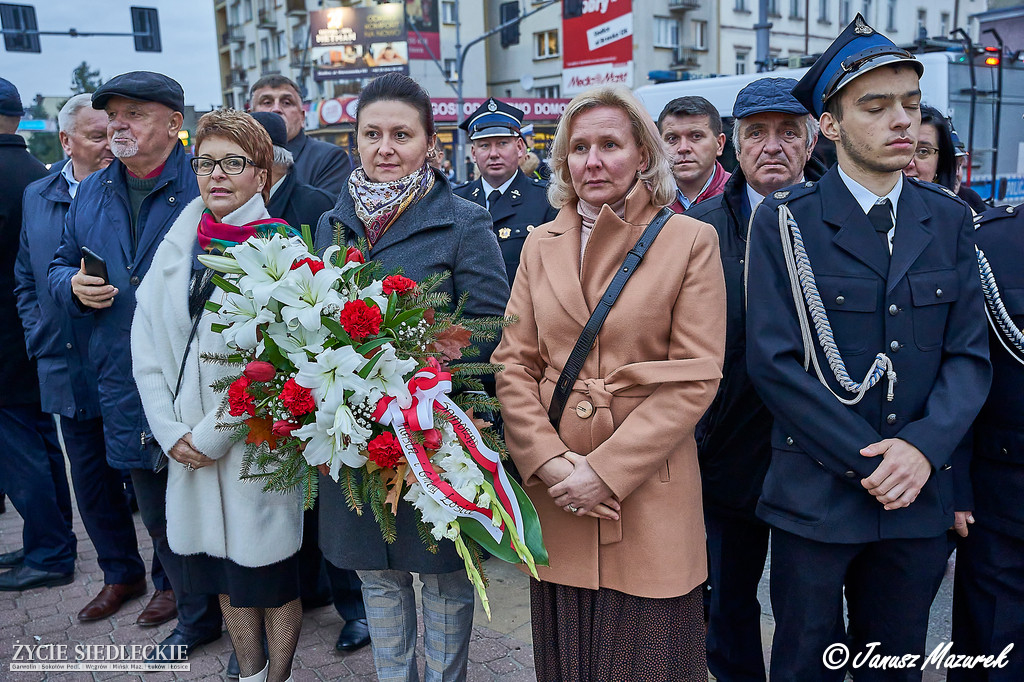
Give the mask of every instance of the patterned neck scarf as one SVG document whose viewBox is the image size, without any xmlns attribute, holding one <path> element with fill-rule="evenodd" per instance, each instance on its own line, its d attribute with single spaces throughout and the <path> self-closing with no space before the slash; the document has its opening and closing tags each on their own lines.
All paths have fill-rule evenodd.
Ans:
<svg viewBox="0 0 1024 682">
<path fill-rule="evenodd" d="M 269 237 L 283 227 L 287 235 L 295 234 L 295 230 L 284 221 L 271 218 L 256 220 L 238 226 L 225 223 L 217 222 L 210 210 L 206 209 L 201 216 L 197 231 L 198 242 L 201 248 L 206 251 L 216 251 L 223 252 L 228 248 L 235 246 L 258 234 Z"/>
<path fill-rule="evenodd" d="M 432 189 L 435 179 L 433 171 L 425 164 L 409 175 L 394 181 L 384 182 L 372 182 L 366 175 L 362 167 L 353 170 L 348 181 L 348 190 L 353 199 L 356 214 L 364 226 L 368 242 L 371 248 L 406 209 L 423 197 Z"/>
</svg>

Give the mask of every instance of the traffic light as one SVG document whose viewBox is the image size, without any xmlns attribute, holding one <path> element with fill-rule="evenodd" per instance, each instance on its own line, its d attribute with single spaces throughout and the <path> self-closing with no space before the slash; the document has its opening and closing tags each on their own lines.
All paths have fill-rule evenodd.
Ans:
<svg viewBox="0 0 1024 682">
<path fill-rule="evenodd" d="M 41 52 L 35 9 L 33 6 L 7 3 L 0 3 L 0 26 L 4 31 L 3 35 L 5 48 L 8 52 L 24 52 L 37 53 Z"/>
<path fill-rule="evenodd" d="M 141 52 L 162 52 L 157 9 L 134 6 L 130 8 L 135 46 L 135 50 Z"/>
<path fill-rule="evenodd" d="M 987 46 L 983 48 L 984 64 L 991 67 L 998 66 L 1000 63 L 999 48 L 991 46 Z"/>
<path fill-rule="evenodd" d="M 501 30 L 501 43 L 502 47 L 506 47 L 519 44 L 520 40 L 520 24 L 518 21 L 506 27 Z M 520 8 L 518 0 L 512 0 L 514 1 L 502 3 L 499 7 L 501 24 L 518 19 L 520 12 Z"/>
</svg>

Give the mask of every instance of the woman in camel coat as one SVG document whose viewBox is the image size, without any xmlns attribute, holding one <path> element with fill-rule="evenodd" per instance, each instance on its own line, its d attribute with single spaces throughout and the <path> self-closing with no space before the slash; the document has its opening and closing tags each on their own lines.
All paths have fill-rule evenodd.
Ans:
<svg viewBox="0 0 1024 682">
<path fill-rule="evenodd" d="M 705 539 L 694 427 L 712 400 L 721 376 L 725 331 L 725 288 L 714 228 L 681 215 L 667 222 L 610 312 L 569 397 L 557 432 L 548 419 L 547 410 L 556 382 L 581 331 L 622 261 L 661 207 L 672 201 L 674 185 L 668 162 L 649 116 L 625 88 L 600 88 L 578 95 L 568 106 L 556 132 L 550 200 L 560 211 L 555 220 L 534 230 L 525 243 L 507 312 L 520 320 L 506 330 L 492 360 L 506 367 L 497 379 L 508 447 L 539 514 L 551 562 L 531 584 L 536 667 L 539 680 L 707 680 L 700 584 L 706 579 Z"/>
</svg>

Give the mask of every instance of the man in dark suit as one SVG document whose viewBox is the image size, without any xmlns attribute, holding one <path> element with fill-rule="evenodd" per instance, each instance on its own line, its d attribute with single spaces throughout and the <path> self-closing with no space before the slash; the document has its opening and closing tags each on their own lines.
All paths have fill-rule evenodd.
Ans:
<svg viewBox="0 0 1024 682">
<path fill-rule="evenodd" d="M 0 484 L 23 519 L 23 550 L 0 555 L 0 568 L 11 569 L 0 573 L 0 591 L 18 591 L 35 587 L 65 585 L 73 581 L 76 541 L 72 528 L 72 514 L 69 489 L 53 418 L 41 410 L 38 380 L 34 363 L 27 356 L 24 333 L 16 308 L 14 271 L 22 222 L 23 194 L 28 184 L 47 175 L 47 168 L 28 153 L 25 140 L 15 133 L 24 112 L 18 91 L 10 82 L 0 78 L 0 340 L 4 360 L 0 364 L 0 384 L 6 388 L 0 395 L 0 438 L 4 439 L 0 453 Z"/>
<path fill-rule="evenodd" d="M 973 524 L 958 544 L 953 604 L 953 652 L 957 654 L 1003 656 L 1005 667 L 948 670 L 949 682 L 1010 682 L 1024 679 L 1024 657 L 1019 649 L 1024 643 L 1024 504 L 1024 402 L 1024 333 L 1024 270 L 1019 266 L 1024 247 L 1024 211 L 1019 207 L 996 207 L 977 217 L 975 234 L 989 319 L 990 350 L 993 367 L 993 383 L 986 402 L 973 426 L 973 451 L 970 467 L 973 490 Z"/>
<path fill-rule="evenodd" d="M 736 122 L 732 135 L 738 166 L 724 186 L 724 192 L 691 207 L 686 214 L 716 227 L 726 280 L 728 320 L 723 378 L 714 402 L 696 429 L 701 473 L 709 565 L 707 656 L 709 669 L 720 682 L 766 680 L 761 640 L 761 606 L 756 595 L 768 552 L 769 526 L 755 516 L 755 508 L 770 458 L 771 413 L 755 392 L 747 375 L 744 327 L 745 319 L 743 280 L 749 218 L 766 195 L 809 178 L 817 179 L 820 175 L 810 156 L 817 138 L 817 122 L 791 94 L 795 79 L 763 78 L 746 85 L 737 95 L 732 114 Z"/>
<path fill-rule="evenodd" d="M 529 178 L 519 170 L 519 161 L 527 151 L 521 134 L 523 111 L 492 98 L 483 103 L 461 126 L 472 140 L 472 155 L 480 171 L 480 178 L 454 189 L 455 194 L 487 208 L 491 216 L 494 231 L 501 249 L 510 287 L 515 277 L 523 244 L 528 234 L 537 226 L 552 220 L 557 213 L 547 201 L 547 181 Z"/>
<path fill-rule="evenodd" d="M 250 91 L 252 112 L 271 111 L 280 115 L 285 121 L 287 132 L 287 149 L 293 154 L 294 164 L 292 172 L 300 184 L 307 184 L 325 190 L 335 198 L 344 189 L 345 181 L 351 169 L 351 163 L 345 150 L 335 145 L 308 137 L 304 134 L 305 114 L 298 85 L 288 77 L 278 74 L 262 77 L 254 83 Z"/>
<path fill-rule="evenodd" d="M 772 526 L 771 598 L 776 622 L 770 679 L 789 682 L 842 680 L 849 662 L 857 681 L 921 679 L 921 666 L 892 669 L 871 668 L 855 655 L 871 650 L 879 656 L 923 655 L 930 607 L 944 572 L 947 554 L 946 531 L 954 522 L 952 455 L 985 400 L 991 376 L 970 209 L 942 188 L 904 178 L 901 171 L 914 153 L 920 121 L 920 62 L 875 31 L 858 15 L 794 88 L 793 95 L 820 119 L 821 134 L 837 143 L 838 163 L 818 181 L 774 192 L 757 209 L 751 229 L 747 292 L 747 354 L 749 376 L 773 415 L 772 457 L 756 512 Z M 842 608 L 844 592 L 848 604 L 850 649 L 846 655 Z"/>
</svg>

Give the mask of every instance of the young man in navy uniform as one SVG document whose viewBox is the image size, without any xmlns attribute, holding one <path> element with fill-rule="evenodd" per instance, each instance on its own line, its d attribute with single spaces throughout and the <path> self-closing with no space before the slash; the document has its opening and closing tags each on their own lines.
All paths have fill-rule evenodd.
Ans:
<svg viewBox="0 0 1024 682">
<path fill-rule="evenodd" d="M 920 121 L 920 62 L 875 31 L 858 15 L 794 88 L 793 95 L 820 119 L 821 134 L 836 143 L 838 163 L 818 181 L 774 192 L 758 207 L 752 224 L 747 291 L 747 353 L 749 377 L 774 416 L 771 462 L 756 512 L 772 526 L 771 598 L 776 622 L 770 678 L 785 682 L 841 680 L 859 652 L 899 656 L 924 655 L 929 609 L 944 572 L 947 557 L 946 532 L 954 523 L 952 454 L 984 402 L 992 375 L 970 209 L 940 187 L 904 178 L 901 171 L 914 154 Z M 922 679 L 920 665 L 892 670 L 861 665 L 852 670 L 858 681 Z M 844 655 L 843 592 L 848 604 L 850 650 Z"/>
<path fill-rule="evenodd" d="M 547 181 L 529 178 L 519 170 L 519 162 L 526 152 L 526 146 L 521 134 L 523 111 L 490 97 L 460 127 L 466 130 L 472 143 L 472 155 L 480 171 L 480 178 L 454 189 L 455 194 L 487 208 L 492 218 L 493 228 L 503 255 L 510 286 L 518 268 L 521 250 L 527 236 L 535 227 L 554 219 L 557 212 L 547 201 Z"/>
<path fill-rule="evenodd" d="M 1024 361 L 1024 271 L 1020 266 L 1020 256 L 1024 251 L 1024 211 L 1019 207 L 998 207 L 976 217 L 976 241 L 989 320 L 990 349 L 993 367 L 993 386 L 973 428 L 973 453 L 970 466 L 974 495 L 973 524 L 958 544 L 953 606 L 953 653 L 998 656 L 1009 646 L 1013 646 L 1003 658 L 1006 667 L 949 670 L 947 678 L 950 682 L 1010 682 L 1024 679 L 1024 506 L 1020 503 L 1024 493 Z"/>
</svg>

